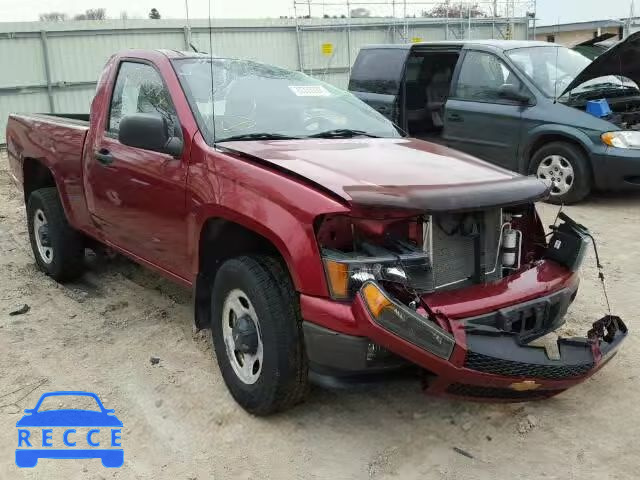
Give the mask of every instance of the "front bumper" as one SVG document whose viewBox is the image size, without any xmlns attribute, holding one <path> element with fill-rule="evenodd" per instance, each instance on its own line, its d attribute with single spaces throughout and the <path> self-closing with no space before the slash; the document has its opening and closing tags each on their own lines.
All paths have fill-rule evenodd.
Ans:
<svg viewBox="0 0 640 480">
<path fill-rule="evenodd" d="M 485 286 L 480 287 L 498 309 L 471 315 L 481 298 L 458 291 L 457 303 L 438 304 L 438 300 L 451 302 L 451 293 L 443 292 L 440 299 L 432 300 L 431 310 L 441 317 L 438 321 L 443 328 L 440 340 L 451 341 L 451 348 L 429 348 L 423 340 L 430 335 L 434 324 L 429 320 L 429 332 L 422 331 L 421 321 L 411 323 L 406 307 L 399 313 L 410 323 L 401 328 L 383 324 L 372 315 L 362 295 L 358 295 L 351 305 L 343 305 L 335 313 L 348 332 L 335 335 L 357 338 L 362 342 L 360 349 L 366 344 L 379 346 L 400 358 L 417 365 L 429 372 L 426 390 L 431 393 L 482 400 L 523 401 L 553 396 L 583 381 L 603 366 L 614 355 L 627 334 L 626 326 L 618 318 L 613 322 L 609 331 L 604 330 L 604 320 L 598 321 L 584 338 L 564 338 L 557 341 L 559 358 L 553 360 L 544 348 L 530 345 L 532 339 L 558 328 L 562 323 L 565 312 L 577 289 L 577 277 L 574 274 L 546 279 L 555 286 L 553 292 L 531 299 L 526 297 L 514 302 L 514 291 L 529 293 L 524 287 L 525 275 L 493 284 L 492 296 Z M 349 371 L 355 365 L 366 367 L 366 362 L 358 362 L 344 355 L 331 355 L 332 345 L 326 342 L 322 348 L 327 358 L 347 360 L 332 364 L 335 371 L 342 365 Z M 304 319 L 318 318 L 323 303 L 303 301 L 302 306 Z M 544 272 L 549 273 L 543 266 L 534 271 L 540 288 Z M 551 269 L 558 273 L 563 271 L 552 265 Z M 318 352 L 318 348 L 308 348 L 309 352 Z M 501 305 L 507 298 L 511 301 L 505 305 Z"/>
<path fill-rule="evenodd" d="M 594 174 L 594 181 L 597 188 L 603 190 L 633 190 L 640 189 L 640 150 L 608 147 L 601 152 L 592 153 L 592 163 Z"/>
</svg>

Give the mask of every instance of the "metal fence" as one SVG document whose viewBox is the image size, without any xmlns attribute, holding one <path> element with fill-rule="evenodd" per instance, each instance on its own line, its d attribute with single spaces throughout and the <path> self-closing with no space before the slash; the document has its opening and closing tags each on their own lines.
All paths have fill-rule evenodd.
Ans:
<svg viewBox="0 0 640 480">
<path fill-rule="evenodd" d="M 75 21 L 55 23 L 0 23 L 0 144 L 5 142 L 4 136 L 7 117 L 10 112 L 43 112 L 86 113 L 89 109 L 98 75 L 108 57 L 116 51 L 128 48 L 156 48 L 188 50 L 190 42 L 202 51 L 209 51 L 209 20 L 194 20 L 188 28 L 183 20 L 106 20 L 102 21 Z M 340 87 L 346 87 L 350 68 L 361 45 L 376 43 L 396 43 L 463 38 L 527 38 L 528 24 L 525 18 L 504 18 L 476 19 L 454 23 L 442 19 L 422 18 L 403 19 L 401 25 L 393 18 L 354 18 L 302 19 L 285 18 L 254 20 L 230 20 L 216 19 L 212 21 L 212 51 L 217 55 L 252 59 L 311 74 Z"/>
</svg>

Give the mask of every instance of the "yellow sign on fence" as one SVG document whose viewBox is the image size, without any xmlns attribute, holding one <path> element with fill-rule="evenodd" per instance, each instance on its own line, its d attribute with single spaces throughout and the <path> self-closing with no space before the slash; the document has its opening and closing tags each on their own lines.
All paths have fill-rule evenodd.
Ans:
<svg viewBox="0 0 640 480">
<path fill-rule="evenodd" d="M 411 39 L 411 43 L 419 43 L 423 41 L 424 40 L 420 37 L 412 37 Z"/>
<path fill-rule="evenodd" d="M 321 47 L 321 48 L 323 55 L 327 55 L 328 56 L 333 54 L 334 49 L 334 45 L 331 43 L 323 43 Z"/>
</svg>

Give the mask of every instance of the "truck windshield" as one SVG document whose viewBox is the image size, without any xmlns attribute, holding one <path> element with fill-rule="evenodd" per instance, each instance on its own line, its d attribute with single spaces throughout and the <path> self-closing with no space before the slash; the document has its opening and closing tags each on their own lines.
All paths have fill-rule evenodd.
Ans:
<svg viewBox="0 0 640 480">
<path fill-rule="evenodd" d="M 335 138 L 359 136 L 380 137 L 400 137 L 401 135 L 392 123 L 379 113 L 351 94 L 301 73 L 251 61 L 228 59 L 189 58 L 174 60 L 173 64 L 200 128 L 209 144 L 235 139 L 255 140 L 320 137 Z"/>
</svg>

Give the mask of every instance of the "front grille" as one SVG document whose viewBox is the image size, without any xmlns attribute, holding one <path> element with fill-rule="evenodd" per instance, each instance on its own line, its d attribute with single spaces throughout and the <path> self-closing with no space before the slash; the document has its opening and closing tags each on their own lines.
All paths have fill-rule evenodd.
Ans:
<svg viewBox="0 0 640 480">
<path fill-rule="evenodd" d="M 545 398 L 553 395 L 559 393 L 559 390 L 539 390 L 519 391 L 503 388 L 481 386 L 456 383 L 448 386 L 446 391 L 448 394 L 467 397 L 490 399 L 523 400 L 528 400 Z"/>
<path fill-rule="evenodd" d="M 504 376 L 553 379 L 557 380 L 581 376 L 585 374 L 594 367 L 592 363 L 575 365 L 547 365 L 531 364 L 496 358 L 469 351 L 466 358 L 464 366 L 472 370 Z"/>
<path fill-rule="evenodd" d="M 474 235 L 465 234 L 459 226 L 475 218 L 476 212 L 459 214 L 441 214 L 430 217 L 431 227 L 431 237 L 430 242 L 435 288 L 459 288 L 471 284 L 476 268 L 476 256 Z M 500 209 L 491 209 L 480 213 L 484 233 L 482 241 L 483 247 L 482 255 L 487 275 L 486 282 L 501 278 L 501 267 L 494 271 L 501 227 L 502 213 Z"/>
</svg>

